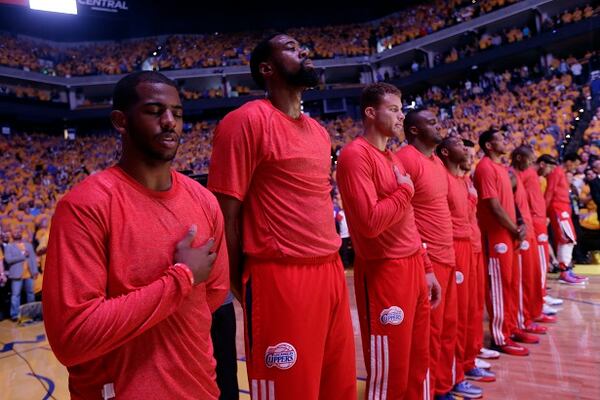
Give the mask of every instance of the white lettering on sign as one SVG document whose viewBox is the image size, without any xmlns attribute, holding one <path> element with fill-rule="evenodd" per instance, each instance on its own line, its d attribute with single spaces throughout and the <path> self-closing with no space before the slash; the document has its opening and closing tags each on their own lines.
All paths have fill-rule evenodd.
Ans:
<svg viewBox="0 0 600 400">
<path fill-rule="evenodd" d="M 126 11 L 128 10 L 127 1 L 111 0 L 78 0 L 78 3 L 82 5 L 87 6 L 94 10 L 111 12 Z"/>
</svg>

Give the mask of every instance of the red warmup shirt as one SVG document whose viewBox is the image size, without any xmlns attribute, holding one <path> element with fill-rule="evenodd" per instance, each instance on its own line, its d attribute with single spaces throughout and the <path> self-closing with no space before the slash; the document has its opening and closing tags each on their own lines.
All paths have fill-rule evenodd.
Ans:
<svg viewBox="0 0 600 400">
<path fill-rule="evenodd" d="M 518 209 L 525 224 L 527 228 L 527 232 L 528 236 L 534 234 L 533 220 L 528 202 L 527 194 L 524 186 L 519 176 L 514 169 L 513 169 L 516 179 L 516 189 L 514 193 L 515 204 Z"/>
<path fill-rule="evenodd" d="M 415 188 L 415 194 L 412 199 L 417 227 L 422 239 L 426 243 L 428 255 L 433 261 L 451 266 L 455 266 L 455 257 L 453 244 L 452 225 L 450 212 L 448 204 L 448 183 L 446 169 L 440 159 L 434 153 L 430 158 L 424 155 L 412 145 L 407 145 L 400 149 L 397 154 L 400 160 L 413 181 Z"/>
<path fill-rule="evenodd" d="M 536 170 L 532 166 L 524 171 L 517 171 L 517 174 L 520 178 L 527 195 L 529 207 L 531 212 L 532 218 L 537 221 L 542 221 L 545 225 L 546 217 L 546 205 L 544 197 L 542 193 L 539 178 Z"/>
<path fill-rule="evenodd" d="M 176 172 L 172 172 L 172 187 L 167 191 L 151 191 L 132 179 L 117 166 L 88 177 L 58 203 L 51 227 L 43 286 L 44 321 L 50 344 L 59 361 L 66 365 L 69 372 L 69 388 L 73 399 L 101 399 L 103 386 L 113 384 L 116 399 L 217 399 L 219 391 L 215 381 L 215 364 L 210 334 L 212 314 L 222 303 L 228 291 L 228 260 L 223 228 L 223 219 L 218 203 L 212 194 L 194 181 Z M 215 238 L 216 260 L 208 280 L 193 287 L 184 268 L 172 266 L 176 244 L 185 236 L 192 223 L 199 227 L 193 246 L 203 245 L 210 237 Z"/>
<path fill-rule="evenodd" d="M 480 224 L 480 228 L 484 231 L 497 231 L 500 229 L 504 229 L 499 223 L 485 200 L 493 198 L 497 198 L 500 204 L 511 219 L 516 223 L 516 215 L 512 187 L 507 168 L 501 164 L 493 162 L 487 155 L 477 165 L 474 176 L 474 183 L 479 196 L 478 209 L 478 216 Z"/>
<path fill-rule="evenodd" d="M 472 248 L 474 253 L 482 253 L 481 234 L 477 218 L 477 210 L 478 194 L 475 188 L 471 179 L 467 174 L 463 178 L 465 182 L 467 188 L 469 201 L 469 217 L 471 228 L 471 242 Z"/>
<path fill-rule="evenodd" d="M 423 252 L 426 268 L 430 271 L 430 262 L 423 248 L 415 222 L 414 212 L 411 201 L 414 191 L 409 185 L 398 185 L 393 166 L 397 167 L 401 173 L 405 174 L 404 168 L 396 156 L 390 150 L 380 151 L 361 136 L 343 148 L 338 160 L 337 169 L 337 182 L 343 201 L 344 208 L 348 219 L 352 242 L 358 257 L 367 260 L 395 259 L 408 257 L 419 251 Z"/>
<path fill-rule="evenodd" d="M 219 124 L 215 132 L 208 183 L 211 191 L 231 196 L 243 202 L 243 249 L 246 254 L 261 258 L 306 257 L 326 256 L 337 252 L 341 242 L 336 232 L 332 212 L 333 207 L 330 194 L 331 146 L 328 133 L 318 122 L 304 114 L 297 120 L 280 111 L 266 99 L 249 102 L 226 116 Z"/>
<path fill-rule="evenodd" d="M 565 172 L 560 166 L 556 166 L 547 176 L 547 187 L 544 195 L 546 203 L 546 207 L 549 208 L 551 204 L 558 204 L 564 206 L 570 206 L 569 193 L 570 189 Z"/>
<path fill-rule="evenodd" d="M 472 232 L 470 217 L 470 211 L 469 194 L 467 189 L 467 185 L 464 178 L 455 176 L 448 172 L 448 203 L 452 219 L 453 239 L 467 239 L 471 238 Z"/>
</svg>

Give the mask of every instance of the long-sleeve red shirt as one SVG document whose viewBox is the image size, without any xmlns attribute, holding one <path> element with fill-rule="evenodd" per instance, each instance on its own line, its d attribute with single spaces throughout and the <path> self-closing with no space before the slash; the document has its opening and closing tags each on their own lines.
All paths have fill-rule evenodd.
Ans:
<svg viewBox="0 0 600 400">
<path fill-rule="evenodd" d="M 528 198 L 528 202 L 533 220 L 540 221 L 545 224 L 546 218 L 546 205 L 543 193 L 542 194 L 538 173 L 532 166 L 524 171 L 516 171 L 522 182 Z"/>
<path fill-rule="evenodd" d="M 87 178 L 59 202 L 52 222 L 45 270 L 43 312 L 49 342 L 57 358 L 68 367 L 70 392 L 73 399 L 101 399 L 103 386 L 113 384 L 115 396 L 120 399 L 217 399 L 219 391 L 215 382 L 213 351 L 210 337 L 211 313 L 220 306 L 228 291 L 228 257 L 223 232 L 223 218 L 216 200 L 211 193 L 192 180 L 176 172 L 172 173 L 172 186 L 168 191 L 158 192 L 149 190 L 131 178 L 116 166 Z M 213 236 L 217 257 L 208 280 L 193 287 L 185 269 L 172 266 L 176 243 L 182 239 L 192 223 L 199 228 L 192 246 L 199 246 Z"/>
<path fill-rule="evenodd" d="M 557 166 L 546 176 L 547 182 L 546 190 L 544 194 L 547 209 L 554 203 L 564 205 L 570 205 L 569 193 L 570 189 L 564 170 L 559 166 Z"/>
<path fill-rule="evenodd" d="M 353 245 L 358 257 L 367 260 L 375 260 L 405 258 L 419 252 L 423 252 L 426 270 L 430 270 L 430 262 L 425 253 L 415 222 L 414 212 L 411 201 L 414 191 L 409 185 L 398 185 L 393 168 L 397 167 L 401 173 L 405 174 L 404 168 L 397 157 L 389 150 L 382 152 L 360 136 L 344 148 L 340 155 L 337 166 L 337 180 L 348 222 Z"/>
<path fill-rule="evenodd" d="M 448 204 L 448 183 L 446 169 L 440 159 L 434 153 L 428 158 L 412 145 L 406 145 L 397 152 L 398 157 L 413 180 L 415 191 L 412 201 L 415 212 L 416 224 L 422 239 L 427 244 L 427 252 L 432 261 L 451 266 L 455 266 L 451 216 Z"/>
<path fill-rule="evenodd" d="M 448 203 L 452 219 L 452 223 L 453 239 L 471 239 L 472 231 L 470 216 L 470 208 L 469 195 L 466 182 L 463 177 L 454 176 L 448 171 Z"/>
</svg>

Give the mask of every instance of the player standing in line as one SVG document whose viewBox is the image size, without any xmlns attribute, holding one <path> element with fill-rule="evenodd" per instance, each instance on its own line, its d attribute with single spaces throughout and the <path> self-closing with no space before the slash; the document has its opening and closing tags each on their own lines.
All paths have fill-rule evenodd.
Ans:
<svg viewBox="0 0 600 400">
<path fill-rule="evenodd" d="M 473 256 L 471 241 L 472 230 L 470 218 L 470 208 L 468 188 L 465 179 L 461 174 L 460 165 L 466 162 L 468 155 L 461 137 L 454 136 L 445 138 L 436 148 L 436 153 L 447 169 L 448 189 L 448 203 L 452 218 L 453 236 L 453 241 L 456 259 L 456 275 L 458 316 L 455 361 L 454 386 L 450 393 L 468 398 L 478 398 L 482 396 L 483 390 L 479 387 L 472 385 L 465 378 L 464 365 L 468 336 L 467 338 L 468 321 L 470 317 L 476 313 L 477 302 L 475 298 L 477 293 L 470 284 L 476 272 L 472 266 Z M 477 370 L 481 375 L 478 380 L 483 381 L 495 381 L 493 374 L 484 370 Z"/>
<path fill-rule="evenodd" d="M 176 154 L 182 132 L 182 107 L 176 84 L 158 72 L 143 71 L 127 75 L 116 84 L 113 97 L 112 124 L 122 137 L 122 157 L 117 165 L 87 178 L 71 190 L 58 204 L 52 221 L 43 287 L 44 322 L 52 350 L 69 371 L 69 388 L 72 399 L 142 399 L 146 398 L 219 399 L 219 391 L 215 379 L 215 364 L 210 334 L 212 313 L 221 305 L 228 291 L 228 263 L 222 215 L 215 197 L 198 183 L 172 170 L 171 163 Z"/>
<path fill-rule="evenodd" d="M 495 129 L 491 129 L 482 133 L 479 138 L 479 145 L 485 155 L 476 167 L 474 182 L 479 196 L 478 207 L 478 217 L 482 234 L 488 273 L 488 313 L 490 317 L 490 329 L 493 345 L 499 351 L 512 355 L 525 356 L 529 354 L 528 349 L 514 342 L 510 337 L 516 328 L 517 298 L 518 292 L 512 285 L 515 268 L 515 249 L 525 238 L 525 227 L 517 225 L 516 215 L 512 187 L 507 168 L 501 164 L 501 156 L 506 153 L 503 132 Z"/>
<path fill-rule="evenodd" d="M 514 152 L 511 156 L 511 166 L 508 171 L 512 184 L 518 223 L 526 226 L 526 235 L 517 252 L 516 271 L 514 278 L 515 286 L 518 290 L 517 317 L 517 329 L 513 332 L 512 339 L 518 342 L 534 344 L 539 343 L 539 338 L 530 334 L 545 334 L 547 329 L 532 321 L 542 314 L 543 299 L 540 273 L 539 258 L 533 223 L 526 192 L 522 182 L 516 173 Z"/>
<path fill-rule="evenodd" d="M 386 146 L 389 138 L 398 137 L 403 140 L 403 119 L 401 93 L 396 87 L 385 83 L 377 83 L 366 87 L 361 94 L 361 112 L 365 133 L 343 148 L 337 164 L 337 183 L 345 205 L 356 254 L 354 277 L 364 356 L 368 373 L 365 399 L 422 399 L 430 394 L 427 373 L 429 366 L 429 354 L 430 294 L 433 308 L 439 303 L 440 289 L 416 227 L 411 199 L 415 188 L 397 157 Z"/>
<path fill-rule="evenodd" d="M 500 356 L 499 352 L 483 347 L 483 317 L 485 304 L 486 282 L 486 271 L 484 264 L 482 250 L 482 238 L 477 219 L 477 207 L 478 195 L 470 177 L 475 157 L 475 145 L 471 140 L 462 139 L 468 156 L 460 163 L 460 169 L 459 173 L 463 178 L 467 187 L 469 198 L 469 216 L 471 228 L 472 266 L 468 284 L 468 290 L 475 304 L 473 312 L 469 314 L 467 325 L 467 334 L 463 369 L 467 378 L 475 381 L 488 382 L 495 381 L 495 377 L 489 376 L 489 371 L 481 371 L 491 369 L 491 364 L 483 359 L 496 359 Z"/>
<path fill-rule="evenodd" d="M 447 174 L 442 162 L 435 154 L 434 149 L 442 140 L 438 119 L 431 111 L 424 109 L 416 109 L 408 112 L 404 121 L 404 131 L 409 144 L 398 151 L 397 155 L 414 183 L 415 193 L 412 200 L 417 228 L 431 259 L 434 273 L 441 287 L 442 295 L 440 305 L 431 311 L 430 350 L 430 375 L 432 394 L 441 399 L 452 399 L 450 391 L 453 387 L 453 370 L 457 322 L 455 258 L 452 235 L 452 225 L 450 211 L 448 205 L 448 187 Z"/>
<path fill-rule="evenodd" d="M 209 189 L 216 193 L 224 214 L 229 255 L 232 290 L 244 308 L 246 355 L 251 394 L 253 399 L 282 400 L 350 399 L 356 397 L 355 349 L 346 281 L 338 250 L 340 243 L 332 217 L 330 139 L 326 130 L 315 120 L 301 113 L 301 98 L 303 91 L 318 84 L 318 75 L 304 48 L 295 39 L 283 34 L 276 34 L 259 43 L 252 52 L 250 65 L 253 78 L 267 93 L 267 98 L 249 102 L 226 116 L 219 124 L 215 132 L 208 184 Z"/>
<path fill-rule="evenodd" d="M 576 243 L 576 233 L 572 221 L 572 212 L 570 204 L 569 194 L 570 188 L 564 170 L 558 165 L 558 161 L 549 155 L 542 155 L 537 159 L 538 169 L 538 174 L 545 177 L 547 181 L 546 189 L 544 196 L 548 215 L 556 247 L 556 256 L 558 260 L 560 271 L 559 282 L 564 284 L 575 285 L 584 285 L 588 279 L 576 275 L 572 270 L 572 255 L 574 247 Z"/>
<path fill-rule="evenodd" d="M 551 308 L 552 305 L 561 305 L 564 301 L 552 297 L 546 294 L 546 276 L 550 259 L 548 238 L 546 206 L 540 183 L 538 174 L 535 168 L 531 165 L 534 159 L 534 154 L 531 147 L 522 145 L 516 148 L 513 152 L 511 157 L 513 166 L 522 183 L 526 193 L 529 207 L 531 214 L 533 226 L 528 229 L 533 231 L 536 239 L 540 270 L 539 277 L 544 303 L 542 306 L 543 313 L 535 318 L 533 321 L 547 323 L 556 322 L 556 318 L 552 316 L 546 315 L 546 312 L 556 313 L 555 309 Z"/>
</svg>

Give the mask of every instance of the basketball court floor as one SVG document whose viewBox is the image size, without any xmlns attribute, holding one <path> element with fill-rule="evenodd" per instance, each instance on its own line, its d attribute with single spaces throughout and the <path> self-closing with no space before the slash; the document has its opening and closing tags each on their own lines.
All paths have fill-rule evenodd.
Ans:
<svg viewBox="0 0 600 400">
<path fill-rule="evenodd" d="M 564 299 L 564 304 L 560 308 L 558 323 L 550 325 L 549 334 L 541 336 L 540 344 L 527 346 L 532 350 L 530 357 L 517 357 L 502 355 L 500 359 L 491 361 L 498 380 L 493 383 L 481 383 L 485 399 L 498 400 L 578 399 L 585 400 L 600 399 L 600 266 L 578 267 L 577 272 L 590 275 L 590 282 L 584 287 L 562 286 L 549 277 L 550 295 Z M 20 327 L 8 320 L 0 322 L 0 400 L 34 400 L 49 399 L 64 400 L 69 399 L 66 369 L 56 360 L 48 344 L 42 323 Z M 360 344 L 357 316 L 353 290 L 352 271 L 347 271 L 347 280 L 350 290 L 352 312 L 357 350 L 358 391 L 361 399 L 364 392 L 365 369 Z M 239 360 L 240 399 L 250 399 L 245 369 L 241 318 L 241 310 L 237 308 L 238 331 L 237 340 Z"/>
</svg>

